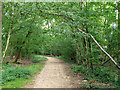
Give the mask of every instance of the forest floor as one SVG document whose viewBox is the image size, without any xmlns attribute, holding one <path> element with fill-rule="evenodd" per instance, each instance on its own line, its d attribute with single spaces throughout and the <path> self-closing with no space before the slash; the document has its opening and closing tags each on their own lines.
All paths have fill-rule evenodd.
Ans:
<svg viewBox="0 0 120 90">
<path fill-rule="evenodd" d="M 32 83 L 30 83 L 26 86 L 24 87 L 27 88 L 79 88 L 81 83 L 79 83 L 83 81 L 81 76 L 79 75 L 77 76 L 73 75 L 73 74 L 70 70 L 69 65 L 68 65 L 63 61 L 54 57 L 47 57 L 48 59 L 45 64 L 45 66 L 41 72 L 36 76 L 35 77 Z"/>
</svg>

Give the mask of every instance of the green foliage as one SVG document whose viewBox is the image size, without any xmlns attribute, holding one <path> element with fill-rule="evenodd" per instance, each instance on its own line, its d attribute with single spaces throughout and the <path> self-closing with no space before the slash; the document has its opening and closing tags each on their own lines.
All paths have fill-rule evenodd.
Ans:
<svg viewBox="0 0 120 90">
<path fill-rule="evenodd" d="M 33 56 L 33 59 L 31 61 L 34 63 L 39 63 L 39 62 L 48 60 L 46 57 L 38 55 Z"/>
<path fill-rule="evenodd" d="M 16 67 L 9 67 L 11 66 L 7 67 L 7 69 L 4 69 L 6 70 L 2 72 L 2 84 L 4 84 L 10 81 L 12 81 L 16 79 L 17 78 L 22 78 L 26 79 L 30 77 L 31 75 L 31 70 L 22 68 L 18 66 Z"/>
<path fill-rule="evenodd" d="M 41 64 L 33 64 L 26 66 L 22 67 L 18 67 L 21 71 L 22 72 L 16 71 L 18 72 L 14 72 L 20 74 L 18 75 L 19 77 L 23 75 L 22 74 L 26 75 L 24 74 L 31 75 L 27 77 L 25 76 L 26 77 L 16 78 L 13 80 L 8 82 L 4 81 L 4 83 L 2 80 L 2 84 L 3 83 L 5 84 L 1 87 L 4 88 L 20 88 L 27 84 L 27 83 L 32 82 L 33 76 L 39 72 L 40 71 L 41 71 L 44 66 L 44 63 L 39 63 Z M 8 67 L 8 69 L 10 68 L 12 67 Z M 14 68 L 13 66 L 12 68 Z M 30 70 L 30 74 L 29 72 Z M 4 71 L 3 72 L 4 74 Z"/>
<path fill-rule="evenodd" d="M 4 61 L 3 60 L 2 65 L 8 65 L 9 62 L 8 61 Z"/>
<path fill-rule="evenodd" d="M 74 71 L 75 73 L 80 72 L 85 73 L 83 74 L 87 75 L 93 71 L 92 70 L 93 68 L 94 74 L 90 74 L 92 78 L 93 77 L 96 77 L 100 79 L 102 78 L 104 79 L 100 81 L 102 82 L 113 82 L 118 83 L 119 79 L 118 81 L 119 74 L 116 75 L 116 72 L 112 74 L 111 75 L 111 71 L 105 67 L 100 67 L 100 64 L 105 63 L 103 62 L 109 59 L 104 53 L 101 52 L 101 51 L 95 43 L 89 36 L 79 32 L 77 28 L 79 28 L 84 32 L 92 34 L 94 37 L 98 42 L 115 60 L 118 64 L 120 61 L 120 57 L 119 52 L 120 44 L 119 39 L 120 41 L 120 32 L 117 27 L 119 26 L 118 20 L 117 17 L 117 11 L 120 9 L 116 7 L 118 7 L 119 3 L 111 2 L 69 2 L 61 2 L 57 3 L 49 2 L 39 2 L 35 3 L 21 2 L 20 3 L 8 2 L 9 3 L 4 3 L 3 15 L 2 36 L 2 47 L 5 51 L 5 47 L 7 43 L 7 40 L 9 32 L 11 33 L 10 41 L 6 56 L 17 56 L 20 49 L 20 57 L 30 57 L 34 54 L 47 55 L 62 56 L 66 61 L 71 63 L 71 61 L 81 66 L 73 67 L 70 68 L 75 68 Z M 47 59 L 38 56 L 38 59 L 37 56 L 31 60 L 34 63 L 47 60 Z M 109 61 L 106 66 L 109 67 L 107 68 L 113 69 L 114 64 L 113 64 Z M 9 63 L 5 63 L 6 66 Z M 86 67 L 89 66 L 90 68 Z M 4 55 L 4 51 L 1 52 L 3 52 Z"/>
<path fill-rule="evenodd" d="M 75 73 L 81 72 L 82 74 L 80 75 L 82 75 L 87 78 L 84 78 L 91 81 L 92 78 L 94 78 L 98 81 L 104 83 L 110 83 L 116 87 L 119 87 L 119 81 L 118 77 L 119 79 L 119 74 L 118 74 L 115 72 L 110 71 L 110 69 L 103 67 L 99 67 L 95 66 L 94 69 L 93 73 L 94 72 L 93 74 L 90 69 L 89 69 L 83 65 L 78 65 L 80 66 L 75 65 L 70 68 L 74 70 L 72 71 Z"/>
<path fill-rule="evenodd" d="M 49 60 L 45 57 L 42 57 L 38 60 L 43 61 Z"/>
<path fill-rule="evenodd" d="M 111 88 L 107 86 L 108 85 L 96 84 L 82 84 L 81 87 L 84 88 Z"/>
<path fill-rule="evenodd" d="M 30 60 L 34 63 L 39 63 L 41 61 L 37 59 L 32 59 L 34 60 Z"/>
</svg>

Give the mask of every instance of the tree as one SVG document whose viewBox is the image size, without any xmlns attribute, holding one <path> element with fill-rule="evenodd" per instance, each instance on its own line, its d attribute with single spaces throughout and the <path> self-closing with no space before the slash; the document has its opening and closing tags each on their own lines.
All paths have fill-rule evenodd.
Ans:
<svg viewBox="0 0 120 90">
<path fill-rule="evenodd" d="M 3 7 L 2 6 L 2 2 L 0 0 L 0 64 L 2 61 L 2 13 Z"/>
</svg>

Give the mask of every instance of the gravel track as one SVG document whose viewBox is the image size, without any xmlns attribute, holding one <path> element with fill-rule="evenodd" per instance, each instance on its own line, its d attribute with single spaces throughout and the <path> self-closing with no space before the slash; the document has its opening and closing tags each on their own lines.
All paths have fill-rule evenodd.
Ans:
<svg viewBox="0 0 120 90">
<path fill-rule="evenodd" d="M 41 72 L 37 75 L 33 81 L 35 82 L 31 85 L 29 85 L 25 88 L 74 88 L 78 87 L 76 85 L 76 83 L 78 83 L 79 82 L 75 82 L 79 80 L 75 78 L 77 77 L 73 77 L 72 73 L 70 73 L 69 65 L 66 65 L 65 62 L 59 59 L 52 57 L 47 57 L 48 59 L 46 62 L 44 67 Z"/>
</svg>

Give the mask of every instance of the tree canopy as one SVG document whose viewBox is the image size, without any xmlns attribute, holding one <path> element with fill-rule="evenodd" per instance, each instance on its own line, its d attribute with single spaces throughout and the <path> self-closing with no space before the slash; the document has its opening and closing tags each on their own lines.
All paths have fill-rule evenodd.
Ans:
<svg viewBox="0 0 120 90">
<path fill-rule="evenodd" d="M 116 65 L 119 70 L 120 68 L 120 39 L 119 35 L 120 35 L 118 19 L 119 18 L 120 2 L 53 2 L 19 2 L 9 2 L 7 3 L 3 3 L 3 10 L 0 11 L 4 14 L 2 14 L 2 52 L 4 61 L 7 56 L 8 56 L 12 59 L 14 58 L 16 63 L 19 58 L 26 57 L 31 57 L 31 55 L 35 54 L 48 55 L 61 56 L 66 59 L 72 61 L 78 65 L 83 65 L 89 69 L 90 69 L 92 73 L 96 71 L 94 67 L 100 67 L 105 66 L 107 62 L 108 63 L 106 67 L 112 68 Z"/>
</svg>

